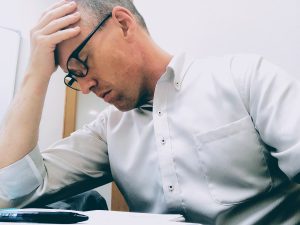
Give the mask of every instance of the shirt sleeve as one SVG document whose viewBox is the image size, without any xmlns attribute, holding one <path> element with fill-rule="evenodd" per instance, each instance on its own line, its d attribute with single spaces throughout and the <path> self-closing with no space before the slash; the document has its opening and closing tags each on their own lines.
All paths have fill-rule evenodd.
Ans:
<svg viewBox="0 0 300 225">
<path fill-rule="evenodd" d="M 40 205 L 44 205 L 58 200 L 110 182 L 112 180 L 110 171 L 106 140 L 105 139 L 105 115 L 103 112 L 96 120 L 73 133 L 70 136 L 55 143 L 47 149 L 40 151 L 37 146 L 32 152 L 13 164 L 0 170 L 0 208 L 11 207 L 23 207 L 31 204 Z"/>
<path fill-rule="evenodd" d="M 32 152 L 16 162 L 7 167 L 0 170 L 0 198 L 11 199 L 15 199 L 22 196 L 20 194 L 24 195 L 28 194 L 38 187 L 38 186 L 42 184 L 42 174 L 44 174 L 44 171 L 39 171 L 36 165 L 42 165 L 42 159 L 37 146 Z M 31 159 L 34 158 L 35 162 Z M 27 172 L 30 171 L 30 173 Z M 26 179 L 23 178 L 26 177 Z M 37 166 L 40 167 L 42 166 Z"/>
<path fill-rule="evenodd" d="M 300 82 L 296 78 L 291 76 L 284 70 L 261 57 L 253 56 L 250 60 L 246 57 L 236 57 L 231 60 L 231 71 L 238 81 L 240 92 L 246 107 L 253 120 L 254 124 L 262 139 L 266 144 L 272 147 L 271 155 L 278 159 L 278 164 L 280 168 L 290 179 L 294 179 L 300 172 L 300 165 L 298 161 L 300 157 L 300 109 L 299 105 L 300 93 Z"/>
</svg>

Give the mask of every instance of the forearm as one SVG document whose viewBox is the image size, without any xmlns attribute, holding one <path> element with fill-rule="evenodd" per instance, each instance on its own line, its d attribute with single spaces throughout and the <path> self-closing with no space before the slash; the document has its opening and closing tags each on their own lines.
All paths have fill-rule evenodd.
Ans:
<svg viewBox="0 0 300 225">
<path fill-rule="evenodd" d="M 69 27 L 74 23 L 78 22 L 80 18 L 80 14 L 74 12 L 76 9 L 76 4 L 72 2 L 68 4 L 65 0 L 56 3 L 52 6 L 43 14 L 38 23 L 31 31 L 31 54 L 27 71 L 24 80 L 7 113 L 6 117 L 3 121 L 0 130 L 0 168 L 6 167 L 20 159 L 29 153 L 36 145 L 38 141 L 39 126 L 48 85 L 51 76 L 57 67 L 55 64 L 54 52 L 58 44 L 68 39 L 75 37 L 81 32 L 79 26 Z"/>
<path fill-rule="evenodd" d="M 24 80 L 9 109 L 1 127 L 0 134 L 0 168 L 7 166 L 23 157 L 31 151 L 36 145 L 38 140 L 39 126 L 45 97 L 49 80 L 42 78 L 46 77 L 36 75 L 29 71 L 25 76 Z"/>
</svg>

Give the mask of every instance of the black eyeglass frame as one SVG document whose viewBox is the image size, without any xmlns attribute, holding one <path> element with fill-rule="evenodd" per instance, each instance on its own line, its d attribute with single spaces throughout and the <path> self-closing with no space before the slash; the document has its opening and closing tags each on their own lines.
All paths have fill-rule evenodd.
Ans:
<svg viewBox="0 0 300 225">
<path fill-rule="evenodd" d="M 104 24 L 112 15 L 112 13 L 110 13 L 104 17 L 94 29 L 82 42 L 71 54 L 68 59 L 67 62 L 66 66 L 68 70 L 68 74 L 64 77 L 64 81 L 65 85 L 77 91 L 79 91 L 81 90 L 73 87 L 72 88 L 72 84 L 77 81 L 76 77 L 85 77 L 88 73 L 89 68 L 88 67 L 85 62 L 80 59 L 79 56 L 80 51 L 84 48 L 87 43 L 100 27 L 104 25 Z M 86 69 L 86 73 L 82 73 L 82 75 L 76 74 L 69 69 L 69 62 L 71 59 L 75 59 L 81 63 L 84 67 Z M 66 78 L 70 78 L 71 79 L 67 82 L 66 83 Z"/>
</svg>

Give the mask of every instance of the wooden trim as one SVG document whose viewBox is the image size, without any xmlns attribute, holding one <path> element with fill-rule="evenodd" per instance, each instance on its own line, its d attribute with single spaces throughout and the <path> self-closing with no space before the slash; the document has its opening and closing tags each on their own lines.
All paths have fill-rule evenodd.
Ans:
<svg viewBox="0 0 300 225">
<path fill-rule="evenodd" d="M 111 209 L 114 211 L 129 211 L 128 206 L 126 202 L 118 188 L 114 182 L 112 184 L 112 198 Z"/>
<path fill-rule="evenodd" d="M 76 115 L 77 97 L 77 93 L 76 91 L 71 89 L 72 88 L 66 88 L 65 100 L 64 117 L 63 138 L 64 137 L 66 137 L 70 135 L 76 128 Z"/>
<path fill-rule="evenodd" d="M 70 135 L 76 128 L 76 122 L 77 102 L 77 92 L 69 88 L 66 88 L 65 100 L 64 117 L 63 137 L 66 137 Z M 128 211 L 128 207 L 122 195 L 114 182 L 112 184 L 112 199 L 111 206 L 112 210 L 117 211 Z"/>
</svg>

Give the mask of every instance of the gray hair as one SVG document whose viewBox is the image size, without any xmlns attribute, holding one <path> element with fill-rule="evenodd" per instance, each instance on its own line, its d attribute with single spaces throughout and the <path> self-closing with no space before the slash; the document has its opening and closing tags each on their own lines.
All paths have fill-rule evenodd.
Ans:
<svg viewBox="0 0 300 225">
<path fill-rule="evenodd" d="M 129 10 L 135 17 L 140 26 L 146 30 L 148 33 L 148 30 L 145 22 L 144 19 L 138 11 L 131 0 L 74 0 L 78 5 L 92 13 L 92 16 L 98 21 L 100 21 L 105 16 L 112 12 L 113 8 L 117 6 L 120 6 L 125 8 Z"/>
</svg>

